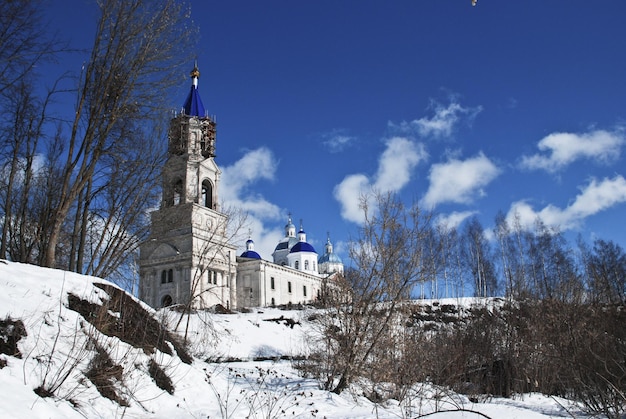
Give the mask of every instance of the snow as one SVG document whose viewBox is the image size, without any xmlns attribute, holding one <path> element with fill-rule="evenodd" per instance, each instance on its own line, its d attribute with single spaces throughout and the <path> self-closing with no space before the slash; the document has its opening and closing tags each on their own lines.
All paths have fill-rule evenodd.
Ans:
<svg viewBox="0 0 626 419">
<path fill-rule="evenodd" d="M 21 358 L 0 353 L 0 360 L 7 363 L 0 371 L 0 418 L 7 418 L 170 418 L 274 418 L 278 417 L 357 418 L 404 418 L 441 411 L 428 417 L 438 419 L 479 418 L 539 418 L 570 417 L 569 410 L 581 415 L 568 401 L 532 394 L 506 399 L 493 398 L 479 403 L 472 403 L 465 396 L 444 392 L 427 384 L 421 386 L 409 409 L 392 400 L 380 406 L 349 390 L 339 395 L 321 390 L 315 380 L 302 378 L 286 358 L 307 355 L 306 339 L 312 328 L 308 320 L 311 311 L 284 311 L 276 309 L 255 309 L 251 313 L 217 314 L 203 312 L 191 317 L 188 326 L 184 317 L 178 326 L 178 335 L 182 337 L 186 331 L 194 361 L 190 364 L 183 363 L 178 356 L 160 352 L 148 353 L 99 332 L 78 313 L 68 308 L 68 292 L 98 305 L 110 297 L 93 283 L 109 283 L 100 279 L 57 270 L 10 262 L 0 261 L 0 320 L 22 320 L 28 334 L 18 342 Z M 93 342 L 105 349 L 114 363 L 123 366 L 122 383 L 117 382 L 114 387 L 130 406 L 124 407 L 102 396 L 85 374 L 96 352 Z M 176 390 L 171 395 L 158 387 L 148 373 L 148 363 L 152 358 L 169 376 Z M 172 329 L 178 322 L 181 313 L 164 310 L 156 311 L 143 306 Z M 33 390 L 42 385 L 54 389 L 54 397 L 40 398 Z M 292 328 L 287 319 L 295 321 Z"/>
</svg>

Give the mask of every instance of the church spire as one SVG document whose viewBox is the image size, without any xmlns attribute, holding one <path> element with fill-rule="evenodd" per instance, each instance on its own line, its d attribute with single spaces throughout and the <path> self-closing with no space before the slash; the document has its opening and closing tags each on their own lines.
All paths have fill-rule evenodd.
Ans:
<svg viewBox="0 0 626 419">
<path fill-rule="evenodd" d="M 242 253 L 241 257 L 253 259 L 261 259 L 261 256 L 255 251 L 254 250 L 254 243 L 252 239 L 251 232 L 251 230 L 249 230 L 249 237 L 247 241 L 246 242 L 246 249 L 247 250 Z"/>
<path fill-rule="evenodd" d="M 198 67 L 196 62 L 190 74 L 192 81 L 191 89 L 183 106 L 183 110 L 186 116 L 204 117 L 206 116 L 206 112 L 198 91 L 198 81 L 200 74 Z"/>
<path fill-rule="evenodd" d="M 327 242 L 325 246 L 325 254 L 332 254 L 333 252 L 333 246 L 330 239 L 330 232 L 327 232 Z"/>
<path fill-rule="evenodd" d="M 295 237 L 295 226 L 292 221 L 291 214 L 290 212 L 288 215 L 288 221 L 286 225 L 285 226 L 285 236 L 288 237 Z"/>
</svg>

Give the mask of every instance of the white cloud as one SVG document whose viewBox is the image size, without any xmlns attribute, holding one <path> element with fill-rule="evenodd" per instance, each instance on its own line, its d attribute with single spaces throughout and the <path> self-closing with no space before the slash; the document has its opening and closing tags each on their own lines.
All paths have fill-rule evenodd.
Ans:
<svg viewBox="0 0 626 419">
<path fill-rule="evenodd" d="M 278 163 L 271 151 L 265 147 L 247 152 L 242 158 L 231 165 L 223 168 L 219 192 L 225 208 L 231 207 L 239 209 L 247 213 L 246 228 L 251 230 L 256 250 L 265 259 L 269 259 L 276 244 L 283 234 L 278 229 L 268 230 L 264 227 L 264 222 L 278 220 L 281 215 L 280 207 L 268 201 L 264 197 L 249 190 L 252 185 L 261 180 L 270 181 L 274 180 Z M 247 230 L 239 232 L 247 237 Z"/>
<path fill-rule="evenodd" d="M 254 250 L 261 255 L 262 258 L 266 260 L 272 260 L 271 256 L 279 240 L 285 235 L 281 228 L 276 228 L 268 229 L 264 224 L 264 220 L 259 219 L 258 217 L 251 216 L 246 219 L 246 229 L 250 230 L 252 238 L 254 242 Z M 247 240 L 248 236 L 248 232 L 247 230 L 241 233 L 245 233 L 245 239 Z M 239 253 L 243 252 L 244 247 L 243 242 L 240 251 Z"/>
<path fill-rule="evenodd" d="M 453 133 L 457 125 L 464 116 L 469 123 L 483 110 L 480 106 L 474 108 L 462 106 L 454 100 L 446 106 L 433 101 L 430 106 L 434 109 L 434 115 L 430 118 L 424 117 L 407 122 L 403 120 L 400 124 L 395 124 L 391 122 L 388 124 L 391 129 L 406 133 L 416 133 L 423 137 L 442 138 L 450 137 Z"/>
<path fill-rule="evenodd" d="M 269 149 L 263 147 L 258 149 L 247 152 L 242 158 L 233 164 L 222 169 L 222 173 L 220 189 L 220 195 L 225 205 L 239 208 L 247 212 L 252 216 L 268 219 L 273 219 L 279 216 L 279 208 L 261 196 L 249 191 L 248 188 L 259 180 L 274 180 L 275 173 L 278 163 Z"/>
<path fill-rule="evenodd" d="M 362 174 L 348 175 L 342 182 L 335 186 L 333 193 L 335 198 L 341 204 L 341 215 L 344 219 L 358 223 L 363 222 L 364 216 L 362 209 L 360 207 L 362 197 L 371 193 L 371 187 L 368 177 Z"/>
<path fill-rule="evenodd" d="M 429 176 L 430 184 L 429 188 L 421 202 L 427 207 L 432 208 L 441 203 L 447 202 L 464 203 L 470 203 L 478 196 L 482 196 L 486 193 L 482 189 L 500 174 L 500 169 L 483 154 L 481 152 L 478 156 L 463 161 L 456 159 L 450 159 L 447 163 L 434 164 L 431 168 Z"/>
<path fill-rule="evenodd" d="M 456 211 L 449 214 L 444 214 L 437 216 L 436 220 L 436 225 L 446 229 L 453 229 L 458 228 L 466 219 L 478 213 L 475 211 Z"/>
<path fill-rule="evenodd" d="M 235 199 L 244 191 L 246 187 L 261 179 L 268 180 L 273 180 L 275 175 L 276 168 L 278 164 L 270 150 L 262 146 L 261 148 L 247 152 L 242 158 L 233 164 L 222 169 L 222 177 L 221 181 L 222 187 L 220 192 L 222 197 L 225 201 Z"/>
<path fill-rule="evenodd" d="M 360 206 L 362 197 L 370 196 L 373 191 L 382 192 L 395 192 L 403 188 L 409 181 L 414 167 L 422 161 L 427 159 L 428 155 L 423 144 L 419 144 L 402 137 L 394 137 L 386 141 L 386 148 L 380 158 L 377 172 L 372 180 L 363 174 L 353 174 L 346 177 L 334 189 L 334 197 L 341 205 L 341 214 L 344 219 L 358 223 L 363 222 L 364 214 Z"/>
<path fill-rule="evenodd" d="M 585 187 L 581 191 L 570 205 L 563 209 L 557 207 L 553 205 L 548 205 L 537 212 L 525 201 L 520 201 L 513 203 L 506 217 L 508 222 L 513 225 L 517 217 L 522 228 L 532 230 L 537 219 L 539 219 L 548 226 L 557 227 L 562 230 L 572 229 L 577 227 L 587 218 L 620 203 L 626 202 L 626 180 L 620 174 L 612 179 L 606 178 L 601 181 L 594 179 Z"/>
<path fill-rule="evenodd" d="M 621 149 L 625 142 L 625 138 L 623 132 L 610 132 L 603 130 L 597 130 L 580 134 L 570 133 L 553 133 L 540 140 L 536 147 L 542 152 L 529 156 L 523 156 L 521 163 L 521 168 L 532 169 L 542 169 L 552 173 L 557 171 L 579 159 L 588 159 L 603 163 L 609 163 L 619 158 Z"/>
<path fill-rule="evenodd" d="M 337 153 L 342 151 L 350 145 L 354 141 L 356 137 L 351 136 L 346 134 L 346 131 L 341 129 L 335 129 L 328 133 L 322 135 L 323 140 L 324 139 L 323 143 L 328 149 L 332 153 Z"/>
<path fill-rule="evenodd" d="M 428 155 L 423 144 L 419 143 L 415 143 L 405 138 L 399 137 L 390 138 L 386 143 L 387 147 L 379 159 L 379 165 L 374 186 L 376 190 L 384 192 L 391 191 L 397 191 L 406 185 L 410 179 L 411 173 L 414 167 L 421 161 L 427 159 Z"/>
<path fill-rule="evenodd" d="M 44 154 L 36 153 L 33 157 L 30 168 L 35 176 L 39 176 L 48 177 L 50 168 L 48 160 Z M 18 166 L 19 170 L 16 172 L 14 182 L 17 183 L 24 183 L 25 175 L 24 169 L 27 165 L 27 162 L 25 158 L 18 158 Z M 0 165 L 0 174 L 4 179 L 8 181 L 11 166 L 10 164 Z"/>
</svg>

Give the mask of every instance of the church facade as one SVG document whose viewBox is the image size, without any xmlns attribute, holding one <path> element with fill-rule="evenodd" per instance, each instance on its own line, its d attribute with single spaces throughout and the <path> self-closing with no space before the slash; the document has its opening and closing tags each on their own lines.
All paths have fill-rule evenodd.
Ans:
<svg viewBox="0 0 626 419">
<path fill-rule="evenodd" d="M 151 213 L 151 232 L 149 237 L 140 247 L 139 270 L 139 298 L 155 308 L 177 304 L 190 304 L 197 308 L 208 308 L 219 304 L 227 308 L 237 308 L 311 303 L 320 298 L 325 283 L 335 275 L 343 273 L 343 263 L 334 252 L 329 238 L 321 257 L 306 240 L 306 234 L 301 227 L 297 234 L 290 217 L 285 228 L 285 237 L 278 242 L 271 261 L 265 260 L 254 250 L 254 243 L 250 237 L 246 244 L 246 250 L 238 257 L 237 247 L 228 240 L 228 217 L 219 211 L 219 184 L 221 172 L 215 161 L 216 123 L 206 112 L 198 91 L 199 70 L 195 67 L 191 73 L 192 86 L 181 112 L 171 120 L 168 138 L 168 157 L 162 171 L 162 185 L 163 195 L 160 208 Z"/>
</svg>

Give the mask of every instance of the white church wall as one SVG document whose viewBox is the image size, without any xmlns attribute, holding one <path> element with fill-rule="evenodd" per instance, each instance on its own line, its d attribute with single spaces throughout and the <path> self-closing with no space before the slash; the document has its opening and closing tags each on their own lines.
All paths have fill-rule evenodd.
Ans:
<svg viewBox="0 0 626 419">
<path fill-rule="evenodd" d="M 289 267 L 277 265 L 263 260 L 238 258 L 238 280 L 243 281 L 244 285 L 239 285 L 238 294 L 241 305 L 247 307 L 260 306 L 308 304 L 316 300 L 321 286 L 320 280 L 318 276 L 295 270 Z"/>
</svg>

